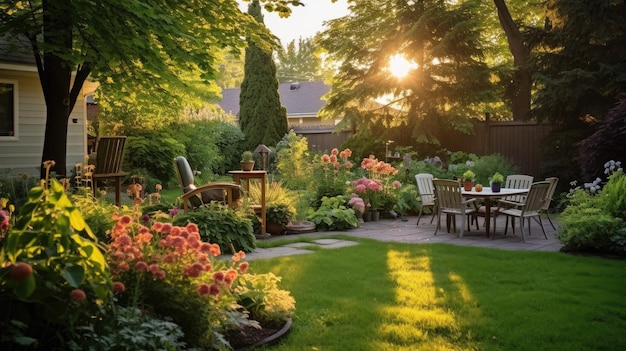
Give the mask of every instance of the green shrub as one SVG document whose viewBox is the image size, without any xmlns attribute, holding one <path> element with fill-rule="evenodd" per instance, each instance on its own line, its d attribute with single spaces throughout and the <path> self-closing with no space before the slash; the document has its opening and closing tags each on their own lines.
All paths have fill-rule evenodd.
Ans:
<svg viewBox="0 0 626 351">
<path fill-rule="evenodd" d="M 87 224 L 99 241 L 105 242 L 109 241 L 108 232 L 116 222 L 112 219 L 114 214 L 122 212 L 129 212 L 120 209 L 112 204 L 109 203 L 103 198 L 94 199 L 89 190 L 85 193 L 72 195 L 71 199 L 80 210 Z"/>
<path fill-rule="evenodd" d="M 81 335 L 81 339 L 72 341 L 67 345 L 69 349 L 78 351 L 87 349 L 95 351 L 123 350 L 130 351 L 186 350 L 185 343 L 181 340 L 184 335 L 181 327 L 171 321 L 160 319 L 138 308 L 118 306 L 115 310 L 114 316 L 110 319 L 101 320 L 89 325 L 78 327 L 76 332 Z"/>
<path fill-rule="evenodd" d="M 109 269 L 97 244 L 97 240 L 87 225 L 79 211 L 65 194 L 63 186 L 53 178 L 49 188 L 35 187 L 28 192 L 28 201 L 21 208 L 16 222 L 7 235 L 5 245 L 0 255 L 0 316 L 0 328 L 3 332 L 0 341 L 0 349 L 13 349 L 17 345 L 49 350 L 63 349 L 65 343 L 72 335 L 75 327 L 101 317 L 102 313 L 111 302 L 111 282 Z"/>
<path fill-rule="evenodd" d="M 346 206 L 347 201 L 344 196 L 336 196 L 331 198 L 327 197 L 322 197 L 320 207 L 316 210 L 310 209 L 306 218 L 307 220 L 315 223 L 318 231 L 344 230 L 346 229 L 357 228 L 359 224 L 353 209 Z"/>
<path fill-rule="evenodd" d="M 211 204 L 207 206 L 187 213 L 179 214 L 174 218 L 173 224 L 177 226 L 185 226 L 189 223 L 195 223 L 198 227 L 203 241 L 218 244 L 225 252 L 234 253 L 241 250 L 248 253 L 253 251 L 256 247 L 256 240 L 253 233 L 252 223 L 245 213 L 241 211 L 231 209 L 226 206 L 215 204 Z"/>
<path fill-rule="evenodd" d="M 175 170 L 173 164 L 173 159 L 178 156 L 185 154 L 185 146 L 175 138 L 166 133 L 152 133 L 128 138 L 125 146 L 124 167 L 125 170 L 146 170 L 148 174 L 144 174 L 145 177 L 151 176 L 166 184 L 171 178 L 175 177 Z"/>
<path fill-rule="evenodd" d="M 564 250 L 575 251 L 588 251 L 612 253 L 626 256 L 626 224 L 623 219 L 613 216 L 606 208 L 606 199 L 602 196 L 595 196 L 582 189 L 576 189 L 570 196 L 568 205 L 561 214 L 559 218 L 560 224 L 558 238 L 564 245 Z"/>
<path fill-rule="evenodd" d="M 494 173 L 499 172 L 505 176 L 518 173 L 517 167 L 514 166 L 509 160 L 498 154 L 482 156 L 476 160 L 474 162 L 472 169 L 476 174 L 475 178 L 477 183 L 485 185 L 489 185 L 489 179 Z"/>
<path fill-rule="evenodd" d="M 310 179 L 310 166 L 308 146 L 308 142 L 306 138 L 296 135 L 293 131 L 289 131 L 277 145 L 275 151 L 275 167 L 278 175 L 279 175 L 287 188 L 294 189 L 305 189 Z"/>
<path fill-rule="evenodd" d="M 243 306 L 246 310 L 250 312 L 250 318 L 257 321 L 262 325 L 278 328 L 282 326 L 282 322 L 286 321 L 292 314 L 295 309 L 295 300 L 288 291 L 282 290 L 277 286 L 281 279 L 270 272 L 266 274 L 246 275 L 241 277 L 238 288 L 239 304 Z"/>
<path fill-rule="evenodd" d="M 417 213 L 419 212 L 420 203 L 417 186 L 413 184 L 404 184 L 399 188 L 397 200 L 393 207 L 396 212 L 402 216 L 404 216 L 408 214 Z"/>
<path fill-rule="evenodd" d="M 608 213 L 617 218 L 626 221 L 626 176 L 622 170 L 609 175 L 609 181 L 603 186 L 601 196 L 603 199 L 605 207 Z"/>
</svg>

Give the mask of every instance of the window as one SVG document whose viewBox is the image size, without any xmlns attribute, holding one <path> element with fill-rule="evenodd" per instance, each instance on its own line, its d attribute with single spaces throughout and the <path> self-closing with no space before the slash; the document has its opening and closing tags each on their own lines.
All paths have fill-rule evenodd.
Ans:
<svg viewBox="0 0 626 351">
<path fill-rule="evenodd" d="M 0 79 L 0 140 L 6 138 L 15 138 L 17 134 L 17 81 L 5 80 Z"/>
</svg>

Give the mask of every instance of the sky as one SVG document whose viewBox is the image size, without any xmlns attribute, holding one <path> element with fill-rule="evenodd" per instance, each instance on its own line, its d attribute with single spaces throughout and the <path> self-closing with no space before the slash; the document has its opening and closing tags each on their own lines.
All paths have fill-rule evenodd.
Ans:
<svg viewBox="0 0 626 351">
<path fill-rule="evenodd" d="M 346 0 L 339 0 L 332 4 L 330 0 L 300 0 L 306 5 L 293 8 L 291 16 L 287 18 L 280 18 L 277 14 L 273 13 L 263 12 L 265 24 L 273 34 L 280 38 L 282 45 L 285 46 L 291 41 L 313 37 L 317 32 L 324 31 L 323 22 L 332 19 L 344 16 L 348 14 L 348 6 Z M 247 7 L 248 3 L 244 3 L 241 7 L 242 11 L 247 11 Z"/>
</svg>

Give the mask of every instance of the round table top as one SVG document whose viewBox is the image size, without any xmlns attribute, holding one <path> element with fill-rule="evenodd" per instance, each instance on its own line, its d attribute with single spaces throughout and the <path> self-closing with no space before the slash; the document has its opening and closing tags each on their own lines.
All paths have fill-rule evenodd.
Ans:
<svg viewBox="0 0 626 351">
<path fill-rule="evenodd" d="M 505 188 L 501 188 L 500 192 L 493 192 L 490 187 L 483 187 L 482 191 L 478 192 L 473 187 L 471 191 L 462 190 L 463 196 L 482 197 L 500 197 L 512 195 L 517 195 L 529 193 L 529 189 L 521 189 Z"/>
</svg>

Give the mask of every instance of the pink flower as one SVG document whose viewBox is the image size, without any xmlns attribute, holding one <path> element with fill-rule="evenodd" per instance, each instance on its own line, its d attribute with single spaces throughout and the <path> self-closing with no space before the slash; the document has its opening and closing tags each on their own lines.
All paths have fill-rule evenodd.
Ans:
<svg viewBox="0 0 626 351">
<path fill-rule="evenodd" d="M 396 180 L 396 181 L 393 182 L 392 185 L 394 189 L 398 189 L 401 185 L 401 183 L 400 182 Z"/>
<path fill-rule="evenodd" d="M 138 261 L 135 265 L 135 269 L 139 271 L 148 271 L 148 266 L 146 262 L 142 261 Z"/>
</svg>

